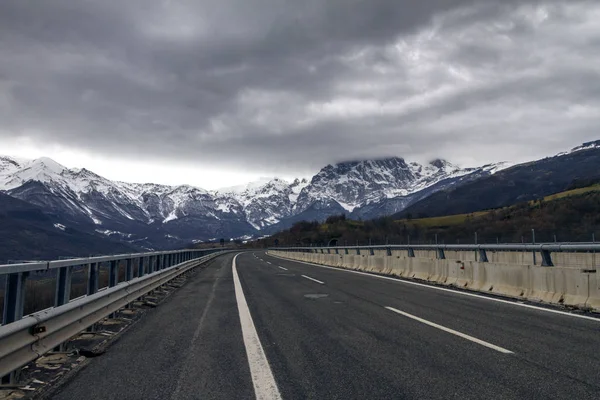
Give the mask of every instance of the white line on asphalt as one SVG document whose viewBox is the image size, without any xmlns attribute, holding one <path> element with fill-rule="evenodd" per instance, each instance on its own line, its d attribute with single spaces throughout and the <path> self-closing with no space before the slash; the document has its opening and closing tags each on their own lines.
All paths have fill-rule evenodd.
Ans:
<svg viewBox="0 0 600 400">
<path fill-rule="evenodd" d="M 400 310 L 396 309 L 392 307 L 384 307 L 387 309 L 394 312 L 422 323 L 452 334 L 497 351 L 506 354 L 515 354 L 511 351 L 506 349 L 484 341 L 463 333 L 454 330 L 418 317 Z"/>
<path fill-rule="evenodd" d="M 423 287 L 434 290 L 449 292 L 453 294 L 477 298 L 489 301 L 493 301 L 497 302 L 531 309 L 540 311 L 589 320 L 597 322 L 600 322 L 600 319 L 583 315 L 576 314 L 527 304 L 518 303 L 514 301 L 505 300 L 492 297 L 484 296 L 472 293 L 445 288 L 411 281 L 407 280 L 377 275 L 369 273 L 332 267 L 301 261 L 289 259 L 273 255 L 270 256 L 285 260 L 332 270 L 357 274 L 367 276 L 374 278 L 392 281 L 400 283 Z"/>
<path fill-rule="evenodd" d="M 232 264 L 235 292 L 242 329 L 242 333 L 254 388 L 256 400 L 281 399 L 281 396 L 258 335 L 248 307 L 237 271 L 236 264 L 236 260 L 239 254 L 234 257 Z"/>
<path fill-rule="evenodd" d="M 277 267 L 283 270 L 286 270 L 287 272 L 288 269 L 281 266 L 279 266 Z"/>
<path fill-rule="evenodd" d="M 271 262 L 266 261 L 268 262 L 266 263 L 271 265 Z"/>
<path fill-rule="evenodd" d="M 304 275 L 300 275 L 305 278 L 313 281 L 320 284 L 324 284 L 324 282 L 318 280 L 311 277 Z"/>
</svg>

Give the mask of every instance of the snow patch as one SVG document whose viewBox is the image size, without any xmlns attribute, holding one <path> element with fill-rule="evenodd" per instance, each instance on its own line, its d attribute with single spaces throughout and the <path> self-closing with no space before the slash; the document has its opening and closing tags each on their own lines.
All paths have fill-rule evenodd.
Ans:
<svg viewBox="0 0 600 400">
<path fill-rule="evenodd" d="M 174 210 L 163 220 L 163 224 L 174 220 L 178 219 L 178 217 L 175 210 Z"/>
<path fill-rule="evenodd" d="M 58 229 L 62 231 L 65 231 L 66 230 L 66 226 L 62 224 L 59 223 L 55 223 L 53 226 Z"/>
</svg>

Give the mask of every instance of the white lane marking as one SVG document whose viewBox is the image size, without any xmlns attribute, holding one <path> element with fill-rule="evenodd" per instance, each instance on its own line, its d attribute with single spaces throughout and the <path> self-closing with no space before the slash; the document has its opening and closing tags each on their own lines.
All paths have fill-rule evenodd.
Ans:
<svg viewBox="0 0 600 400">
<path fill-rule="evenodd" d="M 304 275 L 300 275 L 303 277 L 310 280 L 320 284 L 324 284 L 324 282 L 318 280 L 311 277 Z"/>
<path fill-rule="evenodd" d="M 239 254 L 234 257 L 232 264 L 235 292 L 242 330 L 243 339 L 245 347 L 254 388 L 255 396 L 257 400 L 281 399 L 281 396 L 255 327 L 238 275 L 236 265 L 236 260 Z"/>
<path fill-rule="evenodd" d="M 272 265 L 270 264 L 272 263 L 267 261 L 267 264 Z"/>
<path fill-rule="evenodd" d="M 477 298 L 484 300 L 497 302 L 536 310 L 551 313 L 594 321 L 596 322 L 600 322 L 600 318 L 596 318 L 583 315 L 569 313 L 563 311 L 540 307 L 528 304 L 517 303 L 517 302 L 479 295 L 474 293 L 465 292 L 411 281 L 395 278 L 377 275 L 364 272 L 331 267 L 307 262 L 289 259 L 273 255 L 272 256 L 280 259 L 333 270 L 337 271 L 357 274 L 379 279 L 388 280 L 400 283 L 418 286 L 440 291 L 449 292 L 453 294 Z"/>
<path fill-rule="evenodd" d="M 430 326 L 452 334 L 468 340 L 481 345 L 505 354 L 515 354 L 511 351 L 506 349 L 468 335 L 429 321 L 405 312 L 391 307 L 384 307 L 387 309 L 394 312 L 417 321 Z"/>
<path fill-rule="evenodd" d="M 279 266 L 277 267 L 283 270 L 286 270 L 287 272 L 288 269 L 281 266 Z"/>
</svg>

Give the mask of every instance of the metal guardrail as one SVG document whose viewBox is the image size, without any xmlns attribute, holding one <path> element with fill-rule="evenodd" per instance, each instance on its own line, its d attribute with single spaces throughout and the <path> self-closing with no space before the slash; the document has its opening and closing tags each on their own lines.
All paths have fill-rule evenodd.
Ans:
<svg viewBox="0 0 600 400">
<path fill-rule="evenodd" d="M 217 250 L 191 250 L 130 254 L 35 263 L 4 265 L 0 266 L 0 275 L 6 274 L 6 286 L 3 319 L 3 324 L 0 328 L 0 377 L 7 375 L 60 345 L 78 333 L 130 303 L 209 259 L 225 251 Z M 55 307 L 23 317 L 23 312 L 26 278 L 31 271 L 56 269 Z M 87 295 L 70 301 L 71 272 L 75 266 L 88 265 Z M 98 291 L 98 265 L 102 262 L 109 262 L 109 286 L 103 290 Z M 124 260 L 126 264 L 125 280 L 119 283 L 117 273 L 118 265 Z M 137 277 L 133 276 L 134 261 L 137 268 Z"/>
<path fill-rule="evenodd" d="M 325 253 L 334 253 L 339 254 L 341 250 L 346 254 L 353 252 L 359 256 L 363 250 L 373 255 L 375 250 L 385 250 L 390 257 L 393 250 L 403 250 L 407 251 L 408 257 L 415 257 L 414 250 L 419 250 L 436 251 L 437 259 L 445 259 L 445 251 L 474 251 L 478 256 L 479 262 L 488 262 L 487 251 L 497 252 L 506 251 L 529 252 L 533 253 L 534 261 L 534 265 L 536 262 L 536 254 L 540 253 L 542 259 L 540 265 L 550 267 L 554 266 L 552 259 L 552 252 L 600 252 L 600 243 L 549 243 L 547 244 L 483 244 L 479 245 L 467 244 L 462 245 L 458 244 L 428 245 L 388 245 L 354 246 L 302 247 L 269 248 L 269 250 L 278 251 Z"/>
</svg>

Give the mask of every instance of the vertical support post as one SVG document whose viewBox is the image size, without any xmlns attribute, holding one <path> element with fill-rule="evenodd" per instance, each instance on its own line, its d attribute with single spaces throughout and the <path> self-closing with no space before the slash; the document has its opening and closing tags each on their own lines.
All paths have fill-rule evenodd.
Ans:
<svg viewBox="0 0 600 400">
<path fill-rule="evenodd" d="M 392 252 L 391 247 L 387 247 L 386 250 L 387 252 L 387 256 L 392 256 Z"/>
<path fill-rule="evenodd" d="M 138 262 L 138 277 L 142 277 L 144 274 L 144 257 L 139 257 Z"/>
<path fill-rule="evenodd" d="M 98 263 L 90 263 L 89 266 L 88 271 L 87 294 L 88 295 L 95 294 L 98 290 Z"/>
<path fill-rule="evenodd" d="M 99 268 L 98 263 L 90 263 L 88 267 L 87 296 L 91 295 L 97 292 L 98 290 Z M 86 329 L 86 331 L 91 332 L 95 332 L 95 324 Z"/>
<path fill-rule="evenodd" d="M 126 260 L 126 264 L 125 279 L 126 281 L 130 281 L 133 277 L 133 260 L 130 258 Z"/>
<path fill-rule="evenodd" d="M 479 249 L 479 261 L 483 263 L 489 262 L 487 255 L 487 253 L 485 249 Z"/>
<path fill-rule="evenodd" d="M 6 276 L 3 317 L 2 324 L 5 325 L 19 320 L 23 317 L 25 293 L 25 285 L 29 272 L 21 272 L 19 273 L 13 273 Z"/>
<path fill-rule="evenodd" d="M 442 260 L 445 259 L 445 253 L 443 248 L 438 248 L 437 251 L 437 258 Z"/>
<path fill-rule="evenodd" d="M 109 275 L 109 280 L 108 285 L 109 287 L 113 287 L 117 285 L 118 281 L 118 269 L 120 261 L 121 260 L 112 260 L 111 262 L 110 260 Z M 111 313 L 108 318 L 114 318 L 116 317 L 116 313 Z"/>
<path fill-rule="evenodd" d="M 408 250 L 408 257 L 413 258 L 415 257 L 414 249 L 411 247 L 409 247 Z"/>
<path fill-rule="evenodd" d="M 554 267 L 553 262 L 552 260 L 550 251 L 546 250 L 542 250 L 541 252 L 542 260 L 542 266 L 549 267 Z"/>
<path fill-rule="evenodd" d="M 348 255 L 349 253 L 349 249 L 347 248 L 343 249 L 345 250 L 345 254 Z"/>
<path fill-rule="evenodd" d="M 29 272 L 21 272 L 19 273 L 13 273 L 6 276 L 5 292 L 4 297 L 4 305 L 2 325 L 5 325 L 22 319 L 24 311 L 25 289 L 25 285 Z M 20 369 L 19 369 L 0 379 L 1 383 L 17 384 L 20 374 Z"/>
<path fill-rule="evenodd" d="M 374 250 L 371 246 L 369 250 L 370 255 L 374 256 L 372 255 L 374 255 Z"/>
<path fill-rule="evenodd" d="M 357 247 L 356 250 L 356 254 L 358 255 L 362 254 L 360 252 L 360 248 Z"/>
<path fill-rule="evenodd" d="M 73 266 L 60 267 L 62 268 L 57 269 L 56 285 L 55 294 L 54 307 L 58 307 L 65 304 L 69 302 L 70 296 L 71 284 L 72 272 Z"/>
<path fill-rule="evenodd" d="M 475 245 L 479 244 L 478 243 L 478 234 L 479 233 L 475 232 L 474 237 Z M 477 263 L 478 259 L 478 253 L 479 252 L 475 251 L 475 260 Z"/>
<path fill-rule="evenodd" d="M 537 256 L 535 250 L 533 250 L 533 264 L 536 265 L 537 263 Z M 536 243 L 535 236 L 535 229 L 532 229 L 532 242 L 535 246 Z"/>
<path fill-rule="evenodd" d="M 117 275 L 119 262 L 118 260 L 112 260 L 111 262 L 110 260 L 109 277 L 108 287 L 113 287 L 117 285 L 118 281 L 118 273 Z"/>
</svg>

